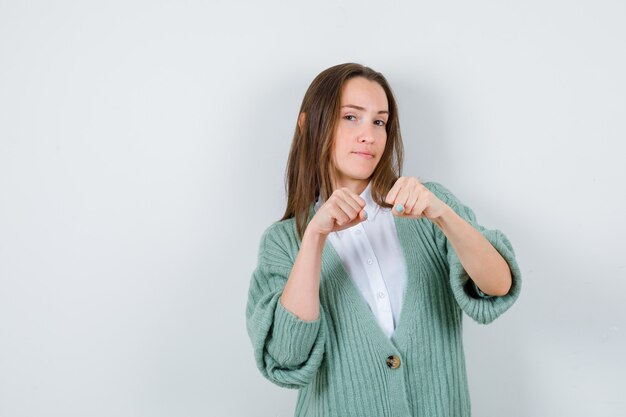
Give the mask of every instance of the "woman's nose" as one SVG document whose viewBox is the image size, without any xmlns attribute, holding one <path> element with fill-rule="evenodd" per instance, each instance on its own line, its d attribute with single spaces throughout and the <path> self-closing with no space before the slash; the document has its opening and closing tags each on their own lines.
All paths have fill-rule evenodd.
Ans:
<svg viewBox="0 0 626 417">
<path fill-rule="evenodd" d="M 362 142 L 372 142 L 375 140 L 374 135 L 374 130 L 372 125 L 366 124 L 364 125 L 359 133 L 359 141 Z"/>
</svg>

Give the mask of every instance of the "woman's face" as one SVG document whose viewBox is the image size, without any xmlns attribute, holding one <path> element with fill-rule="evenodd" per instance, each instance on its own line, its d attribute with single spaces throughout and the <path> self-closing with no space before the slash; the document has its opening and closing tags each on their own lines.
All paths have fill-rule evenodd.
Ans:
<svg viewBox="0 0 626 417">
<path fill-rule="evenodd" d="M 333 189 L 347 187 L 356 192 L 361 193 L 366 186 L 384 151 L 387 136 L 386 131 L 386 124 L 389 118 L 387 97 L 384 90 L 377 82 L 368 80 L 362 77 L 355 77 L 344 83 L 341 96 L 341 104 L 338 123 L 335 132 L 333 147 L 333 162 L 335 169 L 333 177 Z"/>
</svg>

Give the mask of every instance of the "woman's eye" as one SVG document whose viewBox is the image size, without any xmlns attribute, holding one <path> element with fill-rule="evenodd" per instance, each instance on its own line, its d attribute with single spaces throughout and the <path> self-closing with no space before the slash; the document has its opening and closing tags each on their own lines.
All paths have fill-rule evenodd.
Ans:
<svg viewBox="0 0 626 417">
<path fill-rule="evenodd" d="M 356 120 L 356 116 L 352 115 L 347 115 L 343 117 L 345 118 L 344 119 L 352 121 Z"/>
<path fill-rule="evenodd" d="M 383 120 L 377 120 L 375 123 L 379 126 L 385 126 L 386 124 L 387 123 Z"/>
</svg>

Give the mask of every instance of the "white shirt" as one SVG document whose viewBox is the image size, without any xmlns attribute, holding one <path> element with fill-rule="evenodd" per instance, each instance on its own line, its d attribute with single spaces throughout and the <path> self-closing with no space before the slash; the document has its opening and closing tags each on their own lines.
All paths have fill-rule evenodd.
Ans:
<svg viewBox="0 0 626 417">
<path fill-rule="evenodd" d="M 329 234 L 328 239 L 342 260 L 345 268 L 359 291 L 369 306 L 383 332 L 390 338 L 393 333 L 398 322 L 407 281 L 406 263 L 395 225 L 391 209 L 383 208 L 374 202 L 371 195 L 371 182 L 360 196 L 367 202 L 365 209 L 368 215 L 367 219 L 359 224 L 347 229 Z M 315 211 L 324 203 L 319 198 L 314 207 Z"/>
</svg>

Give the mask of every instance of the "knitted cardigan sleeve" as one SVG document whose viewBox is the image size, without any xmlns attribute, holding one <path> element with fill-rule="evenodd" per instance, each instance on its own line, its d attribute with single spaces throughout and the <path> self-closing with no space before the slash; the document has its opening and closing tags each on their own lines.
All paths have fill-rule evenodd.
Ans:
<svg viewBox="0 0 626 417">
<path fill-rule="evenodd" d="M 293 243 L 287 233 L 281 233 L 281 225 L 276 223 L 264 232 L 259 249 L 258 264 L 251 277 L 246 312 L 247 331 L 252 343 L 257 367 L 266 378 L 277 385 L 288 388 L 300 388 L 311 383 L 323 359 L 325 334 L 323 330 L 324 319 L 321 311 L 318 320 L 308 322 L 303 320 L 284 308 L 279 300 L 293 265 L 293 261 L 287 248 Z"/>
<path fill-rule="evenodd" d="M 448 261 L 450 283 L 455 299 L 462 310 L 478 323 L 487 324 L 493 321 L 510 308 L 519 296 L 521 289 L 521 272 L 516 260 L 514 250 L 508 238 L 499 230 L 486 228 L 478 224 L 474 213 L 471 209 L 463 204 L 447 189 L 441 184 L 435 182 L 423 183 L 428 189 L 449 206 L 460 216 L 469 223 L 489 241 L 509 265 L 512 275 L 512 285 L 508 293 L 503 296 L 490 296 L 483 293 L 475 284 L 464 269 L 453 247 L 441 230 L 433 223 L 438 248 Z"/>
</svg>

